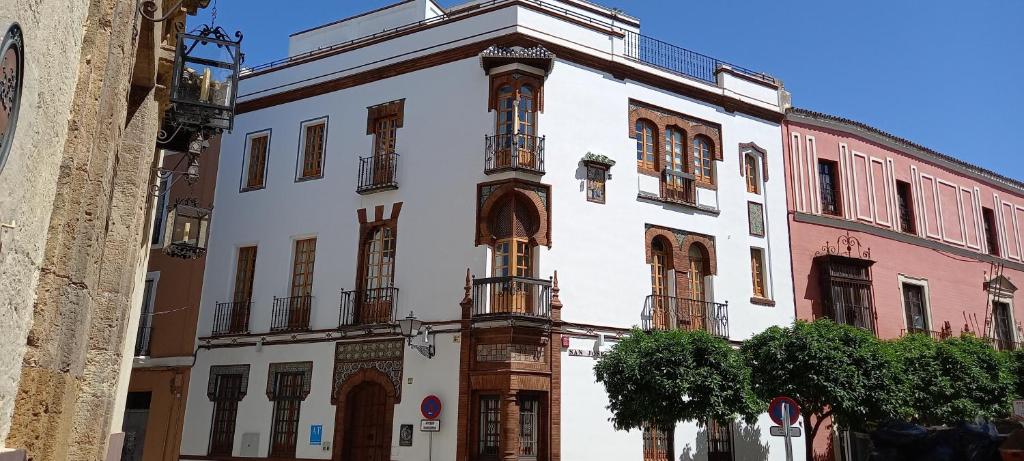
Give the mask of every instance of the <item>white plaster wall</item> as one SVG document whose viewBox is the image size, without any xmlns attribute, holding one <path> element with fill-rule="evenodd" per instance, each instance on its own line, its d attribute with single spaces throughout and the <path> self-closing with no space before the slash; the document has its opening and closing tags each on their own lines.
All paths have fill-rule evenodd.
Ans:
<svg viewBox="0 0 1024 461">
<path fill-rule="evenodd" d="M 487 80 L 476 57 L 240 115 L 233 133 L 224 136 L 198 335 L 209 336 L 215 303 L 230 300 L 238 246 L 258 244 L 251 322 L 252 332 L 268 331 L 273 296 L 287 296 L 294 238 L 318 236 L 313 292 L 315 299 L 312 329 L 329 329 L 337 327 L 339 290 L 354 287 L 358 243 L 356 209 L 365 208 L 372 220 L 374 206 L 383 205 L 388 216 L 394 202 L 403 202 L 397 233 L 396 285 L 400 288 L 399 317 L 413 309 L 422 320 L 441 321 L 459 318 L 466 267 L 479 276 L 487 275 L 488 249 L 474 246 L 476 184 L 493 179 L 483 173 L 484 136 L 493 133 L 493 114 L 487 112 Z M 639 323 L 645 296 L 650 293 L 650 270 L 644 255 L 645 223 L 714 236 L 719 274 L 711 282 L 716 302 L 729 302 L 729 339 L 741 340 L 769 326 L 793 322 L 793 306 L 785 207 L 780 126 L 559 60 L 544 84 L 545 110 L 539 117 L 539 134 L 546 135 L 546 172 L 541 181 L 552 186 L 552 248 L 539 248 L 537 277 L 547 278 L 558 269 L 564 321 L 625 329 Z M 636 199 L 642 177 L 635 172 L 635 141 L 628 137 L 630 97 L 722 125 L 724 161 L 716 163 L 718 191 L 708 199 L 721 210 L 715 214 Z M 301 442 L 308 441 L 308 424 L 324 423 L 325 434 L 332 433 L 334 407 L 329 404 L 329 386 L 319 382 L 332 370 L 333 342 L 311 344 L 202 350 L 190 383 L 199 399 L 189 399 L 182 454 L 206 454 L 211 406 L 202 395 L 210 364 L 252 363 L 250 390 L 238 417 L 249 427 L 236 432 L 262 431 L 261 443 L 267 443 L 271 406 L 264 395 L 267 362 L 314 360 L 315 386 L 303 407 Z M 592 360 L 563 354 L 563 459 L 640 459 L 640 433 L 615 432 L 608 421 L 604 391 L 593 379 Z M 428 361 L 410 349 L 406 351 L 406 379 L 402 403 L 396 408 L 395 426 L 418 422 L 418 400 L 431 392 L 446 401 L 441 433 L 434 436 L 434 459 L 452 459 L 454 452 L 459 345 L 448 335 L 438 335 L 438 356 Z M 398 130 L 398 190 L 362 196 L 355 193 L 358 159 L 370 151 L 372 137 L 365 134 L 366 107 L 406 97 L 404 126 Z M 745 184 L 740 172 L 738 145 L 752 141 L 768 151 L 769 180 L 765 186 L 767 239 L 748 236 Z M 327 71 L 352 67 L 372 56 L 391 56 L 405 41 L 424 38 L 419 34 L 243 81 L 242 95 Z M 294 182 L 301 120 L 329 117 L 324 179 Z M 266 189 L 240 193 L 245 133 L 272 129 Z M 505 9 L 432 30 L 432 40 L 463 35 L 472 28 L 528 18 L 551 34 L 572 39 L 578 28 L 562 31 L 547 19 Z M 607 184 L 607 204 L 586 202 L 579 160 L 588 151 L 607 155 L 618 161 Z M 750 246 L 767 249 L 768 285 L 776 307 L 751 306 Z M 681 425 L 676 438 L 676 449 L 700 453 L 696 426 Z M 417 431 L 413 449 L 393 448 L 394 459 L 427 459 L 420 444 L 427 439 Z M 326 457 L 330 454 L 305 448 L 297 456 Z"/>
<path fill-rule="evenodd" d="M 352 18 L 338 23 L 289 36 L 289 56 L 295 55 L 351 40 L 420 21 L 435 16 L 442 12 L 429 0 L 417 0 L 403 3 L 366 15 Z"/>
<path fill-rule="evenodd" d="M 20 24 L 24 33 L 25 67 L 18 122 L 8 159 L 0 174 L 0 224 L 15 224 L 15 229 L 0 229 L 0 312 L 0 329 L 5 333 L 0 336 L 0 452 L 5 445 L 19 380 L 35 295 L 56 188 L 57 175 L 68 128 L 68 119 L 77 79 L 88 1 L 19 0 L 3 3 L 0 13 L 0 38 L 14 21 Z M 60 14 L 40 14 L 41 11 L 60 11 Z"/>
<path fill-rule="evenodd" d="M 270 363 L 305 361 L 313 361 L 310 393 L 301 406 L 296 458 L 328 459 L 332 456 L 335 418 L 335 406 L 331 404 L 330 394 L 333 381 L 335 342 L 323 342 L 300 345 L 272 345 L 215 349 L 200 349 L 191 375 L 190 396 L 186 404 L 186 421 L 183 428 L 181 455 L 205 455 L 208 447 L 212 421 L 213 404 L 207 396 L 210 366 L 250 363 L 249 381 L 246 396 L 239 402 L 233 455 L 239 456 L 242 433 L 259 433 L 259 456 L 268 456 L 273 406 L 266 393 Z M 438 358 L 430 360 L 411 349 L 405 351 L 401 402 L 395 406 L 392 459 L 402 461 L 427 460 L 428 436 L 418 431 L 420 416 L 420 401 L 427 395 L 437 395 L 442 401 L 441 430 L 433 436 L 433 459 L 454 459 L 458 405 L 458 353 L 461 345 L 454 334 L 438 334 L 436 342 Z M 398 447 L 398 430 L 401 424 L 414 424 L 416 429 L 412 447 Z M 323 424 L 323 446 L 309 445 L 310 426 Z"/>
</svg>

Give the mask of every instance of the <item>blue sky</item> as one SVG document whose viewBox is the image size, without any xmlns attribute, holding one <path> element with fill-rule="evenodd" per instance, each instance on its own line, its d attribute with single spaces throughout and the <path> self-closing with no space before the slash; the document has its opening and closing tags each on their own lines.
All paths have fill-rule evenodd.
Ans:
<svg viewBox="0 0 1024 461">
<path fill-rule="evenodd" d="M 869 0 L 848 1 L 796 0 L 789 1 L 741 0 L 685 1 L 677 0 L 597 0 L 603 5 L 619 8 L 641 20 L 643 34 L 781 78 L 797 106 L 855 119 L 1013 178 L 1024 180 L 1024 86 L 1024 0 L 927 1 Z M 255 65 L 286 56 L 288 34 L 389 4 L 397 0 L 299 0 L 285 3 L 302 7 L 283 8 L 278 0 L 215 0 L 217 9 L 216 25 L 245 33 L 243 44 L 247 64 Z M 211 8 L 206 9 L 189 24 L 209 23 Z M 462 0 L 439 0 L 443 6 L 453 6 Z"/>
</svg>

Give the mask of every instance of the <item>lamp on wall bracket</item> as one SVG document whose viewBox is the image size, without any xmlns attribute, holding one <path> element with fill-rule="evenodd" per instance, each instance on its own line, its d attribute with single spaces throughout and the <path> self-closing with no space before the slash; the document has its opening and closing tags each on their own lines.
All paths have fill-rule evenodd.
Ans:
<svg viewBox="0 0 1024 461">
<path fill-rule="evenodd" d="M 434 336 L 432 332 L 432 327 L 428 325 L 423 325 L 422 321 L 418 319 L 411 310 L 408 316 L 398 321 L 399 330 L 403 337 L 407 339 L 408 346 L 416 350 L 424 356 L 428 358 L 433 358 L 435 354 L 435 345 Z"/>
</svg>

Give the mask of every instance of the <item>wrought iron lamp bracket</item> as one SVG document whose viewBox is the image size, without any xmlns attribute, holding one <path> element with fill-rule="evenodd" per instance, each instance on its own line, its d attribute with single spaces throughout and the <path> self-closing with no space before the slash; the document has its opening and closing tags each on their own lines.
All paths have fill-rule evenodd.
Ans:
<svg viewBox="0 0 1024 461">
<path fill-rule="evenodd" d="M 422 342 L 414 342 L 414 337 L 408 337 L 407 342 L 408 346 L 418 351 L 422 355 L 428 358 L 428 359 L 433 358 L 436 352 L 433 333 L 432 335 L 432 327 L 426 324 L 423 328 L 419 336 L 423 338 Z"/>
</svg>

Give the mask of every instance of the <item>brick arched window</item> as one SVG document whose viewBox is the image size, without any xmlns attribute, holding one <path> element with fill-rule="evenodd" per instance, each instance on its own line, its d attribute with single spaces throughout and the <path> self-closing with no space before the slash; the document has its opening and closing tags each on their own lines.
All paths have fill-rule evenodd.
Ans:
<svg viewBox="0 0 1024 461">
<path fill-rule="evenodd" d="M 693 148 L 694 174 L 696 181 L 707 184 L 714 184 L 714 171 L 715 151 L 713 142 L 705 136 L 699 135 L 694 137 L 692 142 Z"/>
<path fill-rule="evenodd" d="M 654 123 L 645 119 L 641 119 L 636 121 L 635 130 L 635 136 L 637 144 L 637 158 L 638 166 L 645 169 L 653 170 L 657 170 L 657 162 L 655 146 L 655 142 L 657 131 Z"/>
<path fill-rule="evenodd" d="M 529 238 L 537 232 L 537 220 L 531 203 L 518 197 L 514 194 L 508 194 L 496 206 L 490 220 L 490 228 L 495 239 L 492 272 L 492 276 L 505 277 L 534 277 L 533 250 L 534 245 Z"/>
<path fill-rule="evenodd" d="M 709 255 L 707 250 L 701 243 L 694 243 L 689 246 L 687 255 L 689 260 L 688 275 L 688 280 L 689 298 L 700 301 L 705 301 L 707 296 L 706 280 L 710 272 Z"/>
</svg>

